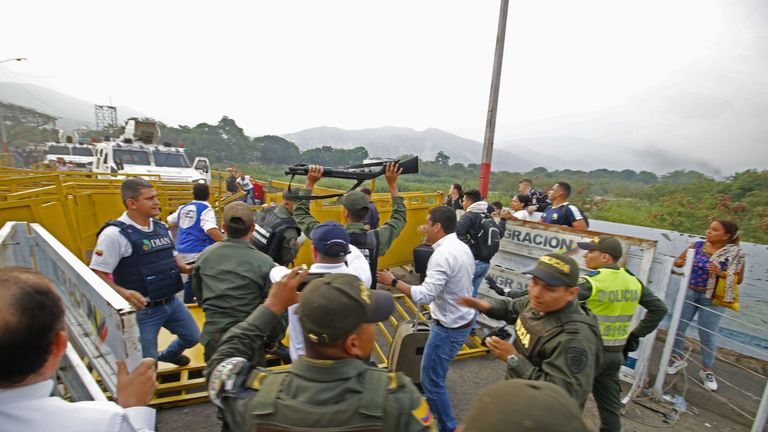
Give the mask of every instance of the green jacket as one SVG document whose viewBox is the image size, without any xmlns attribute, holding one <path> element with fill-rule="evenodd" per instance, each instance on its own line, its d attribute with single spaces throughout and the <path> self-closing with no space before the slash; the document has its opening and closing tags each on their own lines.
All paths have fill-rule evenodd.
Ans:
<svg viewBox="0 0 768 432">
<path fill-rule="evenodd" d="M 254 421 L 266 421 L 304 430 L 312 430 L 340 418 L 366 417 L 356 409 L 366 400 L 373 400 L 374 412 L 379 410 L 379 415 L 374 414 L 367 417 L 373 423 L 383 423 L 383 431 L 422 431 L 435 430 L 435 423 L 427 404 L 409 378 L 401 374 L 371 367 L 360 360 L 351 358 L 333 361 L 329 360 L 315 360 L 302 356 L 286 371 L 274 374 L 261 369 L 248 372 L 235 382 L 235 388 L 221 393 L 221 399 L 228 425 L 235 431 L 254 431 Z M 281 318 L 263 305 L 257 308 L 246 320 L 238 324 L 227 332 L 217 352 L 208 364 L 208 377 L 217 376 L 216 367 L 225 360 L 233 357 L 252 358 L 264 349 L 264 338 L 270 328 Z M 378 388 L 382 393 L 380 398 L 373 397 L 365 379 L 373 376 L 383 379 Z M 296 409 L 274 410 L 278 403 L 283 406 L 292 404 L 301 408 L 302 414 L 298 415 Z M 279 391 L 272 387 L 275 375 L 283 375 Z M 264 397 L 259 397 L 259 391 L 271 392 Z M 335 424 L 340 429 L 348 424 Z M 349 406 L 354 407 L 350 416 Z"/>
<path fill-rule="evenodd" d="M 297 244 L 297 240 L 301 233 L 294 228 L 284 229 L 280 251 L 278 263 L 291 263 L 295 258 L 299 249 L 299 245 Z M 285 207 L 284 204 L 280 204 L 275 211 L 276 216 L 283 218 L 292 218 L 292 216 Z"/>
<path fill-rule="evenodd" d="M 199 255 L 192 277 L 192 289 L 204 312 L 206 320 L 203 329 L 203 333 L 223 332 L 244 319 L 262 302 L 271 286 L 269 272 L 275 265 L 271 258 L 259 251 L 247 241 L 239 239 L 226 239 L 207 248 Z"/>
<path fill-rule="evenodd" d="M 493 308 L 484 315 L 515 325 L 515 344 L 518 360 L 517 366 L 507 366 L 507 378 L 548 381 L 558 385 L 574 398 L 582 409 L 591 390 L 593 381 L 602 356 L 602 345 L 596 320 L 593 315 L 587 315 L 575 300 L 559 311 L 543 314 L 531 308 L 529 296 L 517 299 L 488 299 Z M 574 315 L 584 322 L 570 322 L 564 324 L 566 315 Z M 547 333 L 550 329 L 555 333 Z"/>
<path fill-rule="evenodd" d="M 392 199 L 393 208 L 391 216 L 387 222 L 376 229 L 379 235 L 378 255 L 382 256 L 387 252 L 391 245 L 406 225 L 406 210 L 403 198 L 398 196 Z M 303 233 L 309 236 L 314 227 L 320 223 L 310 214 L 309 210 L 310 200 L 300 198 L 312 195 L 312 189 L 301 188 L 299 195 L 299 199 L 294 208 L 294 212 L 293 216 Z M 345 228 L 350 233 L 367 232 L 361 223 L 348 223 Z"/>
<path fill-rule="evenodd" d="M 657 297 L 653 292 L 638 280 L 641 284 L 642 288 L 639 301 L 639 305 L 646 309 L 646 315 L 636 328 L 630 332 L 641 338 L 652 332 L 659 324 L 666 314 L 668 309 L 662 300 Z M 580 301 L 586 301 L 592 297 L 593 289 L 592 284 L 588 278 L 583 277 L 579 279 L 578 287 L 581 289 L 578 297 Z M 590 278 L 600 278 L 600 268 L 588 274 Z M 603 267 L 607 269 L 616 270 L 622 269 L 617 265 L 614 264 Z M 624 347 L 606 347 L 606 349 L 616 351 L 621 351 Z"/>
</svg>

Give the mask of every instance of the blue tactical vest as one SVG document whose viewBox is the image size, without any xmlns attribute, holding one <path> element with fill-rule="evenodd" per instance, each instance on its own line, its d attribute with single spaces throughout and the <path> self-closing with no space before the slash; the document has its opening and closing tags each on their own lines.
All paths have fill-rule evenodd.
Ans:
<svg viewBox="0 0 768 432">
<path fill-rule="evenodd" d="M 161 222 L 153 220 L 153 228 L 152 232 L 146 232 L 132 225 L 119 221 L 110 221 L 106 223 L 102 230 L 108 226 L 114 226 L 120 229 L 120 233 L 127 238 L 132 247 L 132 254 L 120 260 L 113 272 L 114 282 L 127 289 L 135 290 L 151 300 L 159 300 L 169 297 L 182 290 L 182 283 L 179 270 L 174 255 L 174 244 L 167 227 Z"/>
<path fill-rule="evenodd" d="M 197 253 L 201 252 L 207 247 L 216 242 L 204 231 L 200 225 L 201 214 L 210 207 L 204 203 L 200 202 L 192 202 L 182 206 L 178 213 L 179 226 L 177 234 L 176 248 L 179 253 Z M 191 219 L 194 218 L 194 222 L 189 227 L 182 227 L 181 223 L 183 219 Z"/>
</svg>

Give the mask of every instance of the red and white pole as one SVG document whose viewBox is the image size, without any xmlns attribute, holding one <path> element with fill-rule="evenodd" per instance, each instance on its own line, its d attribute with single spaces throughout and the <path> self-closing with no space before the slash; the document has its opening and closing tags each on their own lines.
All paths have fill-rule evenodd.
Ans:
<svg viewBox="0 0 768 432">
<path fill-rule="evenodd" d="M 479 189 L 483 197 L 487 199 L 491 168 L 497 111 L 504 48 L 509 0 L 501 0 L 495 53 L 491 87 L 486 126 L 483 149 L 480 167 L 480 174 Z"/>
</svg>

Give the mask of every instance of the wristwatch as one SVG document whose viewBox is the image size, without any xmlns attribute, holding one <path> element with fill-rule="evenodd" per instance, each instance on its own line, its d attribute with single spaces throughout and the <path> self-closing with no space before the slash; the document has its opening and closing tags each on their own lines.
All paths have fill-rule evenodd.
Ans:
<svg viewBox="0 0 768 432">
<path fill-rule="evenodd" d="M 393 278 L 390 284 L 391 286 L 396 288 L 397 283 L 398 285 L 399 279 L 395 278 L 394 278 Z"/>
<path fill-rule="evenodd" d="M 508 356 L 506 360 L 507 365 L 511 367 L 515 367 L 518 363 L 519 362 L 519 358 L 514 354 L 512 354 Z"/>
</svg>

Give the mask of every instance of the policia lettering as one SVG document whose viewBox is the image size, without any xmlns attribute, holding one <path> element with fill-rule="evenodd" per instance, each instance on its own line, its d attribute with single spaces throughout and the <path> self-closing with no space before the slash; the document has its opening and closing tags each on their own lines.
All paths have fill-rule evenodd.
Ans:
<svg viewBox="0 0 768 432">
<path fill-rule="evenodd" d="M 625 344 L 630 332 L 631 319 L 639 302 L 642 290 L 642 285 L 640 281 L 625 269 L 618 269 L 602 268 L 587 274 L 584 278 L 592 284 L 592 295 L 585 302 L 597 317 L 600 328 L 604 347 L 615 346 L 619 347 Z M 622 289 L 615 289 L 615 287 L 625 287 Z"/>
</svg>

